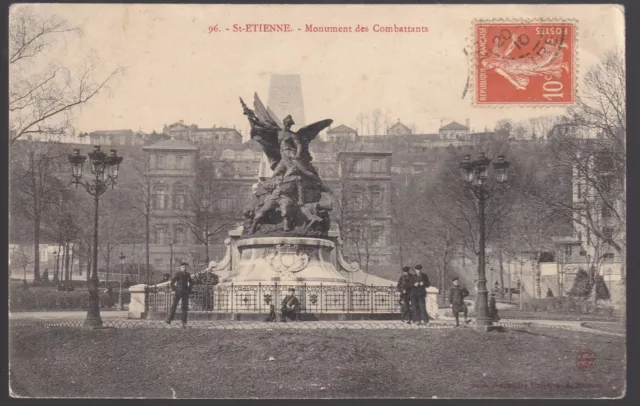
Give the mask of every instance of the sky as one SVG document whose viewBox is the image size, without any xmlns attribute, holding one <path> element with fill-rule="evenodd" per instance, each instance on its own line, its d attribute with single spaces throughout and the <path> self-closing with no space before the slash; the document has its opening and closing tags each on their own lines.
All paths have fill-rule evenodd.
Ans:
<svg viewBox="0 0 640 406">
<path fill-rule="evenodd" d="M 578 82 L 607 52 L 624 49 L 624 10 L 618 6 L 604 5 L 420 5 L 377 6 L 343 5 L 197 5 L 44 4 L 12 6 L 10 16 L 21 7 L 29 7 L 41 15 L 56 15 L 83 29 L 83 36 L 67 36 L 61 45 L 49 48 L 47 57 L 70 66 L 79 66 L 89 58 L 97 62 L 99 79 L 118 67 L 124 69 L 111 83 L 109 88 L 75 113 L 75 127 L 80 131 L 128 129 L 150 132 L 179 120 L 202 127 L 220 126 L 235 127 L 246 133 L 248 126 L 237 97 L 250 100 L 256 91 L 266 103 L 270 74 L 300 74 L 307 123 L 331 117 L 335 126 L 342 123 L 357 129 L 357 115 L 379 109 L 393 123 L 399 119 L 420 133 L 436 132 L 442 122 L 469 120 L 473 130 L 493 129 L 496 121 L 503 118 L 518 120 L 536 116 L 562 114 L 563 108 L 531 108 L 514 106 L 494 108 L 472 106 L 472 91 L 463 99 L 462 94 L 470 72 L 471 59 L 462 51 L 472 45 L 472 23 L 473 19 L 531 18 L 574 19 L 577 25 L 576 57 Z M 258 24 L 291 24 L 294 31 L 286 33 L 261 33 L 233 32 L 233 25 Z M 427 26 L 428 33 L 372 33 L 373 24 Z M 333 33 L 304 32 L 305 24 L 320 26 L 369 26 L 369 32 Z M 209 33 L 209 26 L 217 26 L 220 31 Z M 32 68 L 46 69 L 45 62 Z"/>
</svg>

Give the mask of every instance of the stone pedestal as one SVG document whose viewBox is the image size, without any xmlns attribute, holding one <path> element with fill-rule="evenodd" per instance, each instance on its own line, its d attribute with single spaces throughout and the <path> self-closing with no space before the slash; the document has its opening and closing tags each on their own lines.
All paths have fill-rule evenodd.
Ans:
<svg viewBox="0 0 640 406">
<path fill-rule="evenodd" d="M 335 243 L 328 239 L 300 237 L 258 237 L 241 239 L 236 242 L 236 246 L 239 253 L 233 268 L 228 275 L 221 279 L 220 284 L 251 285 L 277 283 L 285 284 L 330 285 L 345 285 L 349 283 L 336 267 L 334 257 Z"/>
<path fill-rule="evenodd" d="M 134 285 L 128 288 L 131 295 L 131 298 L 128 311 L 128 318 L 133 319 L 138 319 L 142 318 L 145 312 L 145 284 Z"/>
</svg>

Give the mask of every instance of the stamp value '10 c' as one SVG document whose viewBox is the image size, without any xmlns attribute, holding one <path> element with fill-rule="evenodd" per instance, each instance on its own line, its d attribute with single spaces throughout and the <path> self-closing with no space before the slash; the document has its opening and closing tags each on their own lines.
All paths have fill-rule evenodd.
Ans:
<svg viewBox="0 0 640 406">
<path fill-rule="evenodd" d="M 483 22 L 474 24 L 475 48 L 474 58 L 475 70 L 475 103 L 479 105 L 488 104 L 511 104 L 544 105 L 569 104 L 575 101 L 574 56 L 575 25 L 571 23 L 531 22 L 521 23 L 502 22 Z"/>
</svg>

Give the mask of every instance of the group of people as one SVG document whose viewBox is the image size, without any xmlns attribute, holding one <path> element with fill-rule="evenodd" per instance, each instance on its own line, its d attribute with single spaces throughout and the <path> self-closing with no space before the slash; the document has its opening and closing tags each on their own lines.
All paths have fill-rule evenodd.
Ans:
<svg viewBox="0 0 640 406">
<path fill-rule="evenodd" d="M 420 325 L 428 324 L 429 318 L 426 308 L 426 290 L 430 285 L 428 277 L 422 270 L 422 265 L 418 264 L 413 269 L 408 266 L 403 267 L 401 276 L 398 281 L 397 288 L 400 293 L 400 303 L 402 310 L 402 321 L 410 324 L 414 322 Z M 459 316 L 463 312 L 465 325 L 469 323 L 467 306 L 464 300 L 469 295 L 469 291 L 464 287 L 460 285 L 460 281 L 458 277 L 452 278 L 452 285 L 449 296 L 449 300 L 456 323 L 456 327 L 460 325 Z"/>
<path fill-rule="evenodd" d="M 409 324 L 415 322 L 420 325 L 428 324 L 429 318 L 426 308 L 426 289 L 431 286 L 427 275 L 422 272 L 422 265 L 418 264 L 412 269 L 408 266 L 402 267 L 402 274 L 398 282 L 397 289 L 401 292 L 400 299 L 400 304 L 402 308 L 402 322 L 406 321 Z"/>
<path fill-rule="evenodd" d="M 410 324 L 414 322 L 421 326 L 429 323 L 429 317 L 426 307 L 426 300 L 427 288 L 431 286 L 427 274 L 422 271 L 423 266 L 419 264 L 412 268 L 408 266 L 404 266 L 396 288 L 401 292 L 400 299 L 400 304 L 402 308 L 402 321 Z M 171 278 L 170 286 L 175 293 L 169 314 L 166 320 L 167 325 L 171 323 L 175 317 L 178 301 L 182 303 L 182 325 L 186 328 L 189 305 L 189 296 L 194 285 L 186 262 L 182 262 L 179 271 Z M 463 321 L 466 325 L 471 321 L 468 317 L 468 309 L 464 299 L 469 295 L 469 291 L 461 285 L 458 277 L 453 277 L 450 291 L 449 300 L 456 323 L 456 327 L 460 325 L 459 314 L 463 313 L 464 317 Z M 280 321 L 285 322 L 289 319 L 295 321 L 300 319 L 300 301 L 295 295 L 295 288 L 289 287 L 287 295 L 282 300 L 280 310 Z M 499 320 L 494 294 L 492 294 L 489 304 L 490 316 L 495 321 Z M 277 318 L 275 304 L 270 304 L 270 312 L 265 321 L 274 322 Z"/>
</svg>

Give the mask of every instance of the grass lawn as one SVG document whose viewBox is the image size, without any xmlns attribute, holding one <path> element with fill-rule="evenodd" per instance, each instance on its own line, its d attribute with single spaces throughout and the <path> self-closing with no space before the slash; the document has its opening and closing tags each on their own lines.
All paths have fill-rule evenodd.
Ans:
<svg viewBox="0 0 640 406">
<path fill-rule="evenodd" d="M 608 316 L 601 314 L 588 314 L 566 313 L 547 311 L 539 311 L 535 312 L 531 311 L 522 311 L 516 308 L 517 309 L 505 309 L 499 310 L 499 315 L 504 319 L 533 319 L 556 320 L 561 320 L 584 321 L 590 320 L 595 321 L 609 321 L 611 322 L 619 320 L 617 314 L 613 317 Z"/>
<path fill-rule="evenodd" d="M 619 337 L 561 330 L 542 329 L 481 333 L 468 328 L 440 330 L 274 330 L 122 329 L 88 330 L 69 328 L 12 327 L 10 331 L 10 383 L 14 396 L 47 397 L 131 397 L 178 398 L 201 397 L 215 398 L 376 397 L 462 397 L 545 398 L 566 397 L 585 398 L 622 396 L 625 379 L 625 339 Z M 577 352 L 589 348 L 597 355 L 596 365 L 590 370 L 580 370 L 576 363 Z"/>
</svg>

